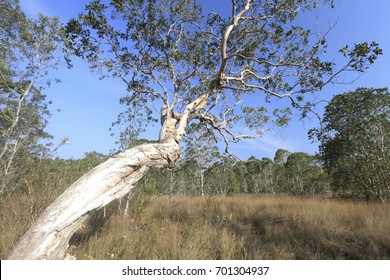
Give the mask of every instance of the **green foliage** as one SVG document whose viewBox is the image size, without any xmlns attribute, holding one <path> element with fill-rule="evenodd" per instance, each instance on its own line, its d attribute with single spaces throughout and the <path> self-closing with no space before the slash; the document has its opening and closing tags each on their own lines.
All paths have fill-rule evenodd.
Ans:
<svg viewBox="0 0 390 280">
<path fill-rule="evenodd" d="M 90 152 L 85 154 L 84 158 L 75 160 L 70 158 L 66 160 L 59 158 L 52 159 L 35 156 L 29 150 L 22 151 L 14 158 L 16 168 L 11 169 L 7 175 L 0 178 L 1 187 L 0 190 L 0 200 L 7 196 L 12 195 L 34 193 L 44 193 L 51 194 L 50 199 L 54 199 L 71 184 L 91 169 L 106 160 L 108 156 L 95 152 Z"/>
<path fill-rule="evenodd" d="M 332 185 L 335 190 L 348 195 L 363 197 L 367 200 L 374 199 L 387 200 L 389 196 L 390 168 L 390 129 L 390 96 L 387 89 L 358 88 L 356 91 L 343 93 L 335 96 L 326 107 L 323 121 L 324 127 L 321 131 L 311 131 L 312 136 L 316 135 L 321 142 L 320 150 L 328 171 L 332 176 Z"/>
<path fill-rule="evenodd" d="M 376 42 L 369 43 L 365 42 L 359 44 L 355 44 L 353 49 L 349 49 L 348 45 L 339 50 L 345 57 L 349 57 L 350 59 L 349 65 L 355 70 L 362 72 L 367 69 L 369 64 L 373 64 L 378 57 L 378 56 L 383 54 L 383 51 Z"/>
<path fill-rule="evenodd" d="M 284 165 L 286 163 L 287 159 L 290 154 L 290 152 L 286 150 L 282 149 L 278 149 L 275 154 L 274 160 L 275 164 L 279 164 Z"/>
<path fill-rule="evenodd" d="M 327 61 L 322 55 L 327 49 L 326 30 L 322 33 L 294 24 L 299 13 L 312 11 L 323 3 L 333 7 L 333 1 L 290 0 L 274 1 L 224 1 L 232 11 L 228 13 L 204 12 L 197 0 L 139 0 L 135 1 L 115 0 L 106 4 L 98 0 L 89 3 L 78 17 L 69 21 L 66 26 L 67 44 L 74 54 L 83 58 L 104 77 L 120 78 L 126 85 L 129 94 L 120 101 L 129 106 L 129 110 L 119 116 L 117 124 L 124 124 L 130 126 L 119 133 L 120 141 L 126 148 L 133 138 L 145 129 L 144 125 L 154 122 L 150 109 L 152 103 L 167 106 L 171 116 L 178 121 L 187 114 L 188 105 L 201 96 L 205 96 L 204 104 L 192 108 L 189 123 L 201 123 L 210 130 L 214 138 L 225 142 L 226 146 L 242 139 L 261 136 L 262 132 L 275 126 L 285 126 L 289 120 L 293 109 L 300 110 L 305 117 L 312 109 L 315 103 L 312 94 L 320 91 L 344 71 L 363 71 L 378 58 L 382 51 L 375 42 L 357 44 L 350 50 L 347 46 L 339 51 L 346 57 L 343 65 L 337 65 L 334 59 Z M 272 111 L 264 106 L 264 102 L 272 102 L 276 99 L 286 99 L 291 103 Z M 233 133 L 232 128 L 237 124 L 251 133 Z M 187 126 L 188 131 L 197 126 Z"/>
<path fill-rule="evenodd" d="M 49 85 L 54 79 L 47 78 L 49 70 L 54 68 L 58 65 L 60 56 L 58 52 L 62 41 L 62 29 L 57 18 L 50 18 L 40 14 L 36 20 L 28 19 L 21 10 L 18 0 L 5 0 L 0 3 L 0 112 L 0 177 L 4 178 L 0 183 L 1 191 L 3 191 L 7 181 L 11 180 L 11 174 L 18 174 L 18 167 L 16 163 L 25 158 L 44 157 L 48 152 L 49 147 L 43 145 L 44 141 L 52 138 L 45 131 L 47 120 L 50 115 L 48 108 L 49 103 L 43 93 L 44 85 Z"/>
<path fill-rule="evenodd" d="M 200 7 L 191 1 L 182 0 L 168 1 L 117 1 L 105 5 L 96 0 L 86 6 L 85 11 L 78 19 L 73 19 L 67 24 L 68 44 L 73 49 L 75 54 L 87 60 L 93 68 L 103 70 L 105 76 L 109 75 L 121 78 L 126 84 L 129 95 L 121 100 L 132 108 L 134 100 L 138 105 L 136 110 L 129 115 L 135 117 L 141 114 L 146 116 L 145 123 L 154 122 L 154 119 L 149 117 L 150 112 L 138 113 L 149 108 L 148 103 L 168 94 L 169 88 L 173 85 L 166 85 L 166 81 L 173 81 L 175 75 L 174 89 L 184 94 L 179 97 L 187 101 L 192 93 L 189 89 L 191 73 L 200 67 L 204 70 L 209 66 L 212 56 L 207 55 L 212 50 L 205 39 L 206 35 L 196 29 L 193 24 L 201 20 Z M 108 40 L 109 44 L 103 47 L 101 40 Z M 180 67 L 181 71 L 173 72 L 175 67 Z M 121 22 L 120 26 L 115 22 Z"/>
<path fill-rule="evenodd" d="M 143 106 L 143 102 L 146 102 L 146 100 L 143 101 L 138 98 L 134 98 L 132 99 L 127 96 L 120 99 L 120 103 L 128 106 L 126 110 L 120 113 L 116 121 L 112 123 L 112 127 L 110 128 L 111 136 L 117 136 L 118 140 L 114 143 L 119 146 L 117 150 L 122 151 L 126 149 L 134 147 L 140 144 L 140 140 L 141 133 L 146 131 L 145 123 L 152 122 L 158 122 L 153 115 L 153 111 L 147 106 L 141 109 L 140 106 Z"/>
<path fill-rule="evenodd" d="M 299 193 L 310 192 L 315 193 L 318 191 L 322 192 L 326 190 L 321 182 L 321 178 L 326 180 L 326 175 L 322 171 L 321 167 L 322 163 L 317 157 L 308 155 L 308 154 L 300 152 L 296 152 L 298 153 L 293 153 L 288 156 L 287 161 L 285 165 L 288 185 L 289 191 L 295 193 Z"/>
</svg>

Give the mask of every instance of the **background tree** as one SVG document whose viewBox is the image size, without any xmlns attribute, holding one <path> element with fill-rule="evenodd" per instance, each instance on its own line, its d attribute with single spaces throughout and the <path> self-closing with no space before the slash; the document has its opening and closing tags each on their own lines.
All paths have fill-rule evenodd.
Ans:
<svg viewBox="0 0 390 280">
<path fill-rule="evenodd" d="M 275 154 L 274 159 L 274 163 L 276 164 L 285 165 L 289 156 L 292 153 L 288 151 L 283 149 L 278 149 Z"/>
<path fill-rule="evenodd" d="M 345 194 L 363 197 L 367 200 L 374 198 L 383 201 L 388 200 L 389 196 L 390 170 L 390 119 L 390 96 L 387 89 L 358 88 L 356 91 L 343 93 L 335 96 L 326 107 L 323 122 L 324 128 L 320 131 L 311 131 L 312 135 L 316 133 L 321 142 L 320 148 L 321 154 L 325 162 L 325 166 L 332 176 L 332 185 L 335 190 Z"/>
<path fill-rule="evenodd" d="M 253 156 L 251 156 L 243 165 L 245 172 L 243 177 L 244 177 L 246 182 L 249 187 L 249 191 L 253 193 L 258 193 L 261 191 L 260 187 L 261 167 L 261 162 Z"/>
<path fill-rule="evenodd" d="M 127 109 L 119 114 L 117 120 L 113 122 L 110 131 L 112 131 L 111 136 L 115 136 L 116 132 L 118 139 L 115 144 L 119 145 L 117 151 L 113 151 L 111 152 L 116 153 L 136 146 L 140 144 L 141 133 L 145 132 L 146 128 L 144 123 L 155 122 L 159 121 L 153 117 L 153 110 L 148 107 L 140 108 L 142 106 L 142 102 L 135 98 L 131 99 L 127 96 L 120 99 L 120 103 L 127 106 Z"/>
<path fill-rule="evenodd" d="M 228 153 L 229 144 L 244 139 L 258 137 L 266 130 L 275 125 L 285 125 L 292 108 L 300 109 L 304 114 L 311 110 L 312 103 L 309 99 L 343 71 L 363 71 L 374 61 L 381 51 L 376 43 L 364 43 L 355 45 L 352 49 L 343 48 L 342 52 L 346 58 L 345 65 L 337 65 L 333 62 L 323 60 L 321 55 L 326 47 L 325 33 L 315 32 L 296 25 L 295 20 L 300 12 L 308 12 L 318 6 L 318 1 L 300 0 L 267 1 L 241 0 L 225 1 L 231 6 L 228 13 L 207 12 L 194 0 L 176 0 L 172 1 L 152 0 L 113 0 L 108 4 L 93 0 L 78 17 L 67 24 L 68 44 L 75 54 L 86 60 L 93 69 L 101 71 L 103 76 L 111 76 L 123 80 L 129 93 L 129 100 L 137 99 L 142 109 L 153 103 L 161 108 L 161 129 L 158 144 L 148 144 L 125 151 L 97 167 L 74 184 L 46 210 L 15 248 L 10 258 L 63 258 L 70 236 L 81 224 L 88 213 L 127 193 L 150 166 L 165 167 L 173 166 L 181 157 L 180 144 L 190 123 L 202 123 L 210 129 L 216 138 L 224 142 Z M 291 104 L 269 111 L 263 104 L 286 98 Z M 78 193 L 85 193 L 81 199 Z M 240 134 L 239 127 L 243 128 Z"/>
<path fill-rule="evenodd" d="M 236 193 L 240 192 L 240 188 L 242 188 L 242 182 L 238 181 L 238 176 L 234 167 L 234 161 L 229 157 L 222 157 L 220 161 L 216 162 L 211 168 L 209 168 L 205 174 L 207 179 L 207 183 L 208 189 L 211 193 L 216 194 L 224 195 Z"/>
<path fill-rule="evenodd" d="M 188 127 L 191 134 L 184 139 L 185 148 L 184 153 L 184 160 L 192 160 L 196 162 L 195 168 L 192 172 L 197 173 L 199 180 L 199 188 L 202 195 L 206 194 L 205 193 L 204 186 L 205 185 L 204 178 L 204 172 L 220 158 L 218 147 L 216 145 L 216 140 L 212 137 L 212 133 L 206 127 L 202 125 L 193 123 Z"/>
<path fill-rule="evenodd" d="M 24 157 L 35 156 L 42 157 L 46 151 L 38 140 L 51 138 L 44 130 L 47 124 L 47 119 L 50 115 L 47 99 L 41 90 L 53 80 L 48 78 L 48 71 L 56 67 L 59 62 L 59 56 L 57 52 L 62 41 L 61 36 L 62 29 L 57 18 L 51 18 L 41 15 L 35 20 L 27 19 L 21 10 L 18 0 L 6 0 L 0 2 L 0 128 L 0 172 L 2 180 L 0 193 L 4 193 L 8 187 L 13 188 L 7 181 L 17 180 L 21 170 L 11 170 L 14 165 L 20 166 L 27 159 Z M 17 160 L 19 164 L 12 164 Z"/>
<path fill-rule="evenodd" d="M 240 184 L 245 184 L 245 190 L 239 190 L 241 191 L 254 193 L 273 192 L 273 169 L 274 163 L 268 158 L 264 158 L 261 160 L 256 159 L 253 155 L 248 160 L 237 163 L 234 167 L 235 172 L 239 178 Z"/>
<path fill-rule="evenodd" d="M 262 191 L 266 193 L 274 193 L 274 175 L 273 177 L 274 169 L 274 164 L 272 160 L 268 158 L 262 158 L 261 163 L 261 179 L 260 177 Z"/>
<path fill-rule="evenodd" d="M 323 191 L 324 185 L 321 181 L 324 179 L 321 173 L 321 167 L 317 157 L 301 152 L 296 152 L 289 155 L 285 164 L 285 168 L 287 179 L 287 183 L 290 193 L 311 193 L 313 194 L 317 191 Z"/>
</svg>

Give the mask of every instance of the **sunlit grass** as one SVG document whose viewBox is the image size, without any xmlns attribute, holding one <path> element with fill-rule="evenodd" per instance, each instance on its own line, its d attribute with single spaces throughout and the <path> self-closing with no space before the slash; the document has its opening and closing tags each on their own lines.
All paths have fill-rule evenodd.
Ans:
<svg viewBox="0 0 390 280">
<path fill-rule="evenodd" d="M 354 202 L 320 198 L 307 198 L 288 196 L 248 195 L 197 197 L 161 197 L 140 195 L 130 198 L 128 213 L 124 212 L 124 202 L 120 208 L 117 202 L 106 208 L 107 217 L 102 210 L 95 214 L 71 240 L 69 251 L 79 259 L 390 259 L 390 204 Z M 5 259 L 13 246 L 28 227 L 52 200 L 56 197 L 57 193 L 52 193 L 48 197 L 42 193 L 33 195 L 29 194 L 17 195 L 1 199 L 0 236 L 0 258 Z"/>
<path fill-rule="evenodd" d="M 228 197 L 152 197 L 144 197 L 132 198 L 129 215 L 125 217 L 123 211 L 117 211 L 101 225 L 100 229 L 87 238 L 86 242 L 73 246 L 72 251 L 80 259 L 390 259 L 390 230 L 390 205 L 360 203 L 321 199 L 302 198 L 287 196 L 268 196 L 240 195 Z"/>
</svg>

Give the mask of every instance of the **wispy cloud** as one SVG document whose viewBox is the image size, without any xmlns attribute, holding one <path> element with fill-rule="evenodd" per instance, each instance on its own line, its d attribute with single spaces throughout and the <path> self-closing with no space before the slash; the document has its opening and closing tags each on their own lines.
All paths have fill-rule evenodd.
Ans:
<svg viewBox="0 0 390 280">
<path fill-rule="evenodd" d="M 244 158 L 254 155 L 258 158 L 266 157 L 273 158 L 275 153 L 278 149 L 284 149 L 293 152 L 305 152 L 310 154 L 314 154 L 317 149 L 316 145 L 312 145 L 307 138 L 306 133 L 303 129 L 296 129 L 296 134 L 290 132 L 274 131 L 264 134 L 263 137 L 256 139 L 247 139 L 240 142 L 236 144 L 232 145 L 232 150 Z M 287 138 L 286 134 L 289 135 Z"/>
<path fill-rule="evenodd" d="M 264 138 L 254 139 L 248 139 L 244 140 L 239 144 L 234 145 L 232 149 L 239 150 L 239 154 L 244 154 L 253 155 L 257 157 L 273 157 L 277 149 L 282 148 L 286 149 L 280 141 L 280 140 L 269 138 L 271 137 L 262 137 Z"/>
<path fill-rule="evenodd" d="M 29 17 L 35 17 L 40 13 L 47 15 L 49 15 L 52 13 L 51 12 L 48 6 L 44 1 L 40 0 L 20 0 L 20 4 L 22 9 L 26 14 Z"/>
</svg>

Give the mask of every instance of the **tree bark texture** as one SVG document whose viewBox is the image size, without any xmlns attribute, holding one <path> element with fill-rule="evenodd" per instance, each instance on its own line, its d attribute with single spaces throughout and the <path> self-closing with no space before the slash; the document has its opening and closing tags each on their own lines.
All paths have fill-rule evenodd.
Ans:
<svg viewBox="0 0 390 280">
<path fill-rule="evenodd" d="M 126 150 L 96 167 L 83 176 L 71 186 L 45 210 L 37 220 L 28 230 L 14 248 L 8 258 L 12 259 L 64 259 L 69 245 L 69 241 L 72 236 L 92 212 L 103 207 L 116 199 L 120 198 L 129 193 L 136 183 L 150 167 L 167 167 L 172 166 L 181 158 L 180 146 L 174 141 L 168 141 L 164 143 L 152 144 L 146 144 L 130 149 Z"/>
</svg>

